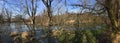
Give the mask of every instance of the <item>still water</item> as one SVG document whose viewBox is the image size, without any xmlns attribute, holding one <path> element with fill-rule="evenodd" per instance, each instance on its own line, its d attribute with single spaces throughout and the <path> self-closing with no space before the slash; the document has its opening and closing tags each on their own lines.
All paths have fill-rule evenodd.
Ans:
<svg viewBox="0 0 120 43">
<path fill-rule="evenodd" d="M 8 42 L 10 42 L 11 41 L 11 38 L 8 36 L 11 32 L 17 31 L 17 32 L 29 31 L 28 27 L 27 27 L 28 26 L 21 23 L 10 23 L 10 24 L 9 23 L 2 24 L 0 25 L 0 37 L 1 37 L 0 39 L 3 39 L 3 40 L 10 40 Z M 46 33 L 45 32 L 44 29 L 45 29 L 45 27 L 36 26 L 36 28 L 35 29 L 37 30 L 35 32 L 36 32 L 36 35 L 34 36 L 39 39 L 39 40 L 32 43 L 48 43 L 48 40 L 47 40 L 48 38 L 42 38 L 42 35 L 45 35 Z M 52 43 L 59 43 L 57 39 L 54 38 L 52 38 L 52 41 L 51 41 Z M 51 29 L 58 29 L 58 28 L 61 28 L 59 26 L 53 26 L 53 27 L 51 27 Z M 72 27 L 70 27 L 69 30 L 75 30 L 75 28 Z M 96 28 L 101 28 L 101 26 L 96 26 Z M 64 29 L 67 29 L 67 28 L 64 28 Z M 7 43 L 7 41 L 4 42 Z M 4 38 L 4 36 L 6 37 Z M 83 29 L 84 29 L 84 28 Z M 5 35 L 6 35 L 6 36 Z M 8 38 L 7 38 L 8 37 Z"/>
<path fill-rule="evenodd" d="M 16 32 L 14 31 L 20 32 L 29 31 L 28 27 L 26 27 L 28 26 L 21 23 L 14 23 L 8 24 L 10 23 L 4 23 L 6 24 L 1 24 L 0 27 L 0 40 L 1 40 L 1 39 L 6 41 L 2 43 L 8 43 L 6 42 L 10 43 L 10 41 L 12 41 L 10 37 L 9 36 L 11 32 Z M 48 43 L 47 39 L 49 38 L 42 38 L 42 36 L 46 34 L 44 30 L 44 27 L 36 27 L 35 29 L 37 30 L 35 31 L 36 33 L 35 37 L 39 39 L 40 40 L 38 40 L 34 42 L 31 43 Z M 54 38 L 53 37 L 51 42 L 54 43 L 58 43 L 58 40 Z M 5 36 L 5 37 L 4 38 L 4 36 Z M 7 37 L 9 38 L 6 38 Z M 1 42 L 1 41 L 0 41 L 0 42 Z"/>
</svg>

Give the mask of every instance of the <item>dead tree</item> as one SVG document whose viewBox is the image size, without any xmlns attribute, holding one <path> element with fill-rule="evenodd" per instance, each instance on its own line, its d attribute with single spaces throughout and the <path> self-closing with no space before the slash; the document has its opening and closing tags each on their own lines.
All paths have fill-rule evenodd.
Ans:
<svg viewBox="0 0 120 43">
<path fill-rule="evenodd" d="M 7 17 L 7 22 L 11 23 L 12 16 L 12 12 L 7 9 L 5 9 L 6 19 Z"/>
<path fill-rule="evenodd" d="M 52 5 L 53 0 L 42 0 L 42 1 L 46 7 L 47 11 L 48 23 L 48 29 L 49 27 L 47 34 L 48 32 L 47 38 L 48 36 L 48 42 L 51 43 L 51 33 L 52 33 L 50 29 L 50 28 L 52 25 L 52 10 L 51 5 L 52 7 L 51 3 Z"/>
<path fill-rule="evenodd" d="M 51 26 L 52 24 L 52 10 L 51 5 L 52 7 L 51 3 L 52 5 L 53 0 L 42 0 L 42 1 L 46 7 L 47 8 L 47 12 L 48 22 L 49 22 L 48 26 Z"/>
<path fill-rule="evenodd" d="M 23 14 L 27 14 L 29 17 L 31 24 L 30 22 L 31 26 L 30 25 L 31 30 L 29 31 L 32 31 L 34 34 L 35 28 L 35 24 L 36 26 L 35 19 L 38 6 L 37 3 L 39 0 L 25 0 L 23 1 L 21 0 L 21 5 L 25 13 Z M 22 2 L 24 2 L 25 1 L 24 5 Z M 26 23 L 25 22 L 25 24 L 26 24 Z"/>
</svg>

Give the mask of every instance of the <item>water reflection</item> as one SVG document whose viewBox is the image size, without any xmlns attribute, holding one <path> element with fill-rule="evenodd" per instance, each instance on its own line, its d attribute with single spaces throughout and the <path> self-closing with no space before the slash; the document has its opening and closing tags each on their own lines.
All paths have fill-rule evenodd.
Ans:
<svg viewBox="0 0 120 43">
<path fill-rule="evenodd" d="M 29 31 L 28 27 L 25 25 L 21 23 L 14 23 L 8 24 L 10 23 L 4 23 L 6 24 L 1 24 L 0 27 L 0 32 L 3 32 L 0 34 L 9 35 L 10 35 L 11 32 L 16 32 L 16 31 L 20 33 L 25 31 Z M 33 41 L 33 43 L 48 43 L 47 40 L 48 42 L 48 38 L 43 38 L 42 36 L 46 34 L 45 29 L 42 28 L 44 27 L 37 27 L 35 32 L 36 32 L 35 36 L 38 40 L 37 41 Z M 52 39 L 52 43 L 58 43 L 57 39 L 53 38 Z M 8 38 L 7 38 L 5 39 L 10 39 Z"/>
<path fill-rule="evenodd" d="M 9 35 L 11 32 L 17 31 L 18 32 L 29 31 L 28 27 L 25 25 L 21 23 L 12 23 L 8 24 L 10 23 L 4 23 L 6 24 L 1 24 L 0 27 L 0 32 L 3 32 L 1 34 Z M 37 28 L 36 26 L 36 31 L 34 32 L 36 32 L 35 36 L 38 40 L 33 43 L 48 43 L 48 38 L 43 38 L 42 36 L 47 34 L 45 31 L 45 27 L 42 27 L 38 26 Z M 52 26 L 50 29 L 54 30 L 63 28 L 59 26 Z M 64 30 L 76 30 L 76 28 L 72 27 L 64 27 Z M 53 43 L 59 43 L 57 39 L 56 38 L 52 38 L 51 41 Z M 92 29 L 95 30 L 95 28 L 99 28 L 97 29 L 101 28 L 101 25 L 98 26 L 96 26 L 96 27 Z M 81 28 L 83 30 L 86 28 Z"/>
</svg>

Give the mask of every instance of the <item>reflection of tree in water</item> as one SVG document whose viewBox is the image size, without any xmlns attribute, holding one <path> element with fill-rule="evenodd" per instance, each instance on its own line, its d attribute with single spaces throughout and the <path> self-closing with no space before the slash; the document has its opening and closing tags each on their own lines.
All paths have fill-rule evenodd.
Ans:
<svg viewBox="0 0 120 43">
<path fill-rule="evenodd" d="M 10 37 L 6 35 L 0 34 L 0 43 L 14 43 L 11 37 Z"/>
<path fill-rule="evenodd" d="M 28 31 L 27 26 L 22 23 L 13 23 L 11 24 L 12 30 L 13 31 L 18 31 L 19 32 Z"/>
<path fill-rule="evenodd" d="M 8 35 L 11 31 L 11 25 L 8 23 L 4 23 L 6 24 L 1 24 L 0 26 L 0 30 L 1 34 L 3 34 Z"/>
<path fill-rule="evenodd" d="M 21 23 L 3 23 L 5 24 L 0 24 L 0 33 L 2 34 L 6 34 L 6 35 L 10 34 L 10 32 L 16 31 L 21 32 L 25 30 L 26 31 L 27 30 L 26 26 Z"/>
<path fill-rule="evenodd" d="M 0 24 L 0 43 L 14 43 L 13 39 L 9 36 L 9 35 L 11 31 L 11 27 L 10 23 L 6 23 L 4 24 Z"/>
<path fill-rule="evenodd" d="M 15 30 L 18 31 L 22 31 L 22 24 L 20 23 L 15 23 Z"/>
</svg>

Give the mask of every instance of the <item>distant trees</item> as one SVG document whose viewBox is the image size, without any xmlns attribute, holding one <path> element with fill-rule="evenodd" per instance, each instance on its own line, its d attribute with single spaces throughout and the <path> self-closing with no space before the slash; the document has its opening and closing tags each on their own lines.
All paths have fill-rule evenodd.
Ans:
<svg viewBox="0 0 120 43">
<path fill-rule="evenodd" d="M 11 22 L 12 16 L 12 11 L 9 10 L 5 8 L 5 14 L 7 21 L 7 22 Z"/>
<path fill-rule="evenodd" d="M 23 20 L 23 16 L 18 14 L 18 16 L 17 14 L 14 18 L 14 22 L 15 21 L 21 22 Z"/>
<path fill-rule="evenodd" d="M 11 23 L 12 15 L 12 11 L 11 11 L 6 8 L 4 8 L 0 14 L 0 19 L 1 21 Z"/>
<path fill-rule="evenodd" d="M 0 4 L 2 5 L 1 14 L 2 16 L 3 14 L 4 20 L 4 21 L 8 21 L 6 22 L 11 23 L 12 16 L 13 14 L 12 10 L 6 7 L 7 3 L 7 1 L 5 0 L 0 0 L 4 3 Z"/>
</svg>

